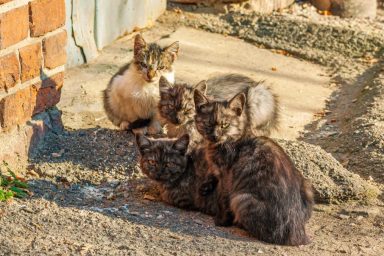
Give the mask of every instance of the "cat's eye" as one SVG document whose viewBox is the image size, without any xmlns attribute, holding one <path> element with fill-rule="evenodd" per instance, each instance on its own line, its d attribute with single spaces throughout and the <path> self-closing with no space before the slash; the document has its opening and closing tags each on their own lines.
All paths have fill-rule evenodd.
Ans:
<svg viewBox="0 0 384 256">
<path fill-rule="evenodd" d="M 164 70 L 165 68 L 165 66 L 161 65 L 159 67 L 158 65 L 158 70 Z"/>
<path fill-rule="evenodd" d="M 167 104 L 169 110 L 170 108 L 171 110 L 174 109 L 174 105 L 169 104 L 168 106 Z"/>
<path fill-rule="evenodd" d="M 147 160 L 148 164 L 151 165 L 155 165 L 156 163 L 156 161 L 154 160 Z"/>
<path fill-rule="evenodd" d="M 146 68 L 147 68 L 147 67 L 146 63 L 140 63 L 141 67 Z"/>
<path fill-rule="evenodd" d="M 221 123 L 221 128 L 226 129 L 231 125 L 228 123 Z"/>
</svg>

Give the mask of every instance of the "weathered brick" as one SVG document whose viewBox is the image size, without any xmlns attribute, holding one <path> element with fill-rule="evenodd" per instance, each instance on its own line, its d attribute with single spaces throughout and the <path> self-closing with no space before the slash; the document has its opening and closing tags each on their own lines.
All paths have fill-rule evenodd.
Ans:
<svg viewBox="0 0 384 256">
<path fill-rule="evenodd" d="M 28 5 L 15 9 L 9 11 L 0 15 L 0 49 L 3 49 L 9 46 L 17 43 L 21 41 L 26 38 L 27 38 L 28 34 L 29 26 L 29 18 Z"/>
<path fill-rule="evenodd" d="M 64 31 L 44 39 L 43 43 L 44 63 L 45 67 L 51 69 L 65 64 L 66 62 L 66 47 L 67 35 L 66 31 Z"/>
<path fill-rule="evenodd" d="M 13 53 L 2 57 L 0 57 L 0 92 L 4 90 L 8 91 L 7 90 L 15 85 L 19 80 L 19 63 L 18 58 L 15 53 Z"/>
<path fill-rule="evenodd" d="M 24 47 L 19 50 L 20 55 L 21 73 L 21 81 L 23 82 L 39 76 L 42 65 L 41 44 L 38 43 Z"/>
<path fill-rule="evenodd" d="M 33 115 L 45 111 L 46 109 L 55 105 L 60 101 L 61 93 L 61 89 L 63 85 L 64 81 L 64 73 L 60 73 L 58 74 L 46 79 L 41 83 L 36 84 L 32 86 L 31 95 L 32 93 L 32 100 L 31 104 L 33 107 Z"/>
<path fill-rule="evenodd" d="M 48 32 L 52 31 L 64 25 L 65 23 L 65 0 L 36 0 L 29 3 L 30 7 L 30 22 L 31 36 L 35 36 L 34 37 L 43 35 Z"/>
<path fill-rule="evenodd" d="M 31 91 L 30 86 L 26 88 L 22 89 L 13 94 L 7 96 L 0 101 L 0 123 L 2 128 L 6 131 L 10 130 L 11 128 L 24 123 L 31 118 L 32 113 L 31 100 Z"/>
</svg>

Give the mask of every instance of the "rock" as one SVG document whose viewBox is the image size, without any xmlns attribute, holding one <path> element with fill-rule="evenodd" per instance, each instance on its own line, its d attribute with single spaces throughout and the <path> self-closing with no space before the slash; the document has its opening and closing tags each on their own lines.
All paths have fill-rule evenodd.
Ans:
<svg viewBox="0 0 384 256">
<path fill-rule="evenodd" d="M 37 178 L 41 176 L 36 172 L 33 170 L 29 170 L 28 169 L 27 174 L 34 177 L 38 177 Z"/>
<path fill-rule="evenodd" d="M 304 177 L 310 180 L 315 190 L 315 201 L 321 203 L 339 203 L 352 200 L 359 200 L 365 202 L 370 202 L 377 198 L 380 191 L 377 187 L 362 179 L 359 175 L 352 173 L 347 170 L 330 154 L 326 152 L 318 146 L 299 141 L 278 140 L 278 142 L 292 159 L 299 171 L 303 173 Z"/>
<path fill-rule="evenodd" d="M 348 219 L 351 217 L 349 216 L 344 214 L 340 214 L 336 216 L 340 219 Z"/>
</svg>

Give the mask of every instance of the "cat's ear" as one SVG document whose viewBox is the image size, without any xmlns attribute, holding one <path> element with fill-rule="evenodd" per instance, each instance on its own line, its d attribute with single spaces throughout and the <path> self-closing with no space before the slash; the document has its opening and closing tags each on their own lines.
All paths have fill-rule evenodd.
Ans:
<svg viewBox="0 0 384 256">
<path fill-rule="evenodd" d="M 194 90 L 194 101 L 196 110 L 200 109 L 201 106 L 208 103 L 209 102 L 205 95 L 202 92 L 198 90 Z"/>
<path fill-rule="evenodd" d="M 229 101 L 229 108 L 232 110 L 239 116 L 242 114 L 246 100 L 246 97 L 244 93 L 240 93 L 236 95 Z"/>
<path fill-rule="evenodd" d="M 201 92 L 205 95 L 206 95 L 207 87 L 206 81 L 204 80 L 200 82 L 194 86 L 195 91 L 196 90 L 199 90 Z"/>
<path fill-rule="evenodd" d="M 167 93 L 168 93 L 168 91 L 172 86 L 167 79 L 163 76 L 161 76 L 159 82 L 159 84 L 160 94 Z"/>
<path fill-rule="evenodd" d="M 164 49 L 164 53 L 165 52 L 169 53 L 172 57 L 172 60 L 175 61 L 178 55 L 179 47 L 179 42 L 177 41 L 173 43 Z"/>
<path fill-rule="evenodd" d="M 179 151 L 180 153 L 185 154 L 187 151 L 189 143 L 189 135 L 187 134 L 185 134 L 179 138 L 174 142 L 173 147 L 175 149 Z"/>
<path fill-rule="evenodd" d="M 134 54 L 135 56 L 141 51 L 146 48 L 147 45 L 144 39 L 141 34 L 137 34 L 135 37 L 134 42 Z"/>
<path fill-rule="evenodd" d="M 142 152 L 146 149 L 147 149 L 152 145 L 150 140 L 145 136 L 141 134 L 136 134 L 136 141 L 139 151 Z"/>
</svg>

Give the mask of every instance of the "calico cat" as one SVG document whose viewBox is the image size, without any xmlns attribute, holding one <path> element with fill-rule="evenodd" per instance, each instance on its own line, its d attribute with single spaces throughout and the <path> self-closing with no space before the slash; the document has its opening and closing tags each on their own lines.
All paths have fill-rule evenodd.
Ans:
<svg viewBox="0 0 384 256">
<path fill-rule="evenodd" d="M 176 58 L 178 53 L 179 45 L 177 41 L 167 47 L 162 48 L 155 43 L 147 44 L 142 36 L 139 34 L 135 36 L 134 45 L 134 57 L 132 62 L 123 67 L 113 76 L 108 85 L 107 89 L 103 91 L 104 108 L 108 118 L 115 125 L 119 127 L 123 130 L 135 128 L 149 124 L 148 133 L 155 134 L 161 132 L 161 126 L 157 118 L 157 106 L 159 99 L 159 89 L 158 84 L 160 76 L 164 76 L 169 82 L 174 82 L 174 73 L 172 65 Z"/>
<path fill-rule="evenodd" d="M 214 191 L 208 195 L 204 197 L 200 195 L 199 190 L 202 184 L 205 180 L 205 176 L 207 167 L 207 162 L 203 160 L 205 154 L 204 149 L 198 149 L 186 154 L 190 137 L 186 134 L 177 139 L 150 139 L 143 135 L 137 133 L 136 138 L 137 145 L 141 156 L 140 163 L 143 173 L 156 182 L 159 186 L 162 200 L 177 207 L 190 210 L 198 210 L 210 215 L 214 215 L 217 208 L 216 204 L 217 200 L 217 196 Z"/>
<path fill-rule="evenodd" d="M 205 158 L 208 163 L 208 174 L 205 182 L 200 189 L 200 195 L 209 195 L 211 190 L 218 194 L 218 206 L 215 217 L 215 224 L 225 226 L 235 223 L 241 226 L 257 238 L 266 242 L 285 245 L 296 245 L 307 244 L 309 240 L 305 231 L 305 224 L 310 218 L 314 202 L 312 188 L 293 164 L 291 160 L 281 147 L 272 140 L 266 137 L 243 137 L 239 138 L 238 134 L 243 130 L 244 122 L 241 117 L 246 107 L 246 97 L 244 93 L 239 94 L 228 101 L 214 101 L 206 99 L 200 91 L 194 91 L 196 111 L 195 121 L 197 128 L 207 142 L 206 154 Z"/>
<path fill-rule="evenodd" d="M 233 96 L 240 92 L 246 92 L 251 102 L 248 113 L 251 119 L 248 125 L 254 135 L 269 135 L 271 131 L 277 127 L 278 119 L 278 103 L 276 97 L 264 86 L 262 82 L 256 82 L 252 79 L 246 76 L 238 74 L 227 74 L 215 76 L 206 81 L 202 81 L 194 86 L 178 83 L 172 85 L 164 78 L 160 78 L 160 99 L 158 107 L 160 116 L 165 119 L 168 137 L 178 137 L 187 132 L 191 137 L 190 148 L 202 143 L 202 137 L 197 131 L 194 122 L 195 109 L 194 98 L 194 90 L 200 91 L 203 95 L 207 94 L 211 97 L 219 100 L 223 100 Z"/>
</svg>

